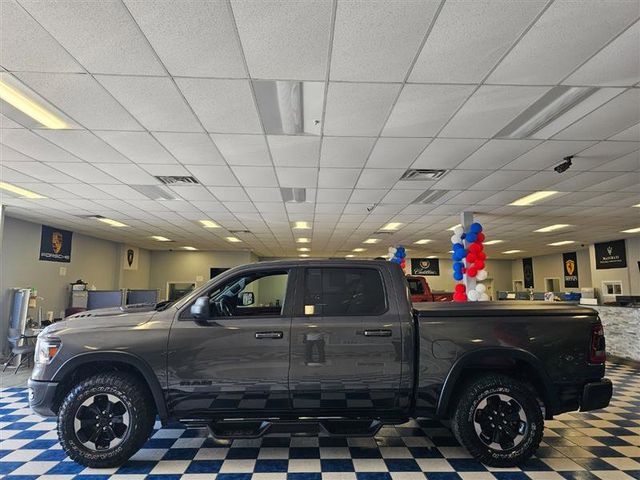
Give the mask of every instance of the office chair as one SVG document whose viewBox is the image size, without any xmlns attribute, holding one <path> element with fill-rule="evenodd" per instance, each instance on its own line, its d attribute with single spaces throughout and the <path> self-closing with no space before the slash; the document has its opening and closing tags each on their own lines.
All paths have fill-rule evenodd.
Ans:
<svg viewBox="0 0 640 480">
<path fill-rule="evenodd" d="M 14 374 L 18 372 L 19 369 L 26 361 L 29 368 L 30 365 L 31 358 L 35 351 L 35 346 L 28 340 L 36 337 L 25 336 L 21 334 L 18 329 L 13 328 L 9 328 L 8 339 L 11 346 L 11 355 L 1 372 L 5 372 L 7 368 L 14 358 L 20 355 L 20 361 L 15 370 Z"/>
</svg>

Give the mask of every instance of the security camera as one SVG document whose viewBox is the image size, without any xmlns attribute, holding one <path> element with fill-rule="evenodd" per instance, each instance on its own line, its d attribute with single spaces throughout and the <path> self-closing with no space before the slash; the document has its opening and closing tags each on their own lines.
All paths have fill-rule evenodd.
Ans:
<svg viewBox="0 0 640 480">
<path fill-rule="evenodd" d="M 554 168 L 555 171 L 560 174 L 563 173 L 569 169 L 572 165 L 572 158 L 574 158 L 574 155 L 571 155 L 563 158 L 564 162 Z"/>
</svg>

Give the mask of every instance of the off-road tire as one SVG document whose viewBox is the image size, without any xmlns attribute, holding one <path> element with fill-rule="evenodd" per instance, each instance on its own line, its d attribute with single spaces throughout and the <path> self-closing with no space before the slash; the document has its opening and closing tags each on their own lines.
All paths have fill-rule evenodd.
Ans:
<svg viewBox="0 0 640 480">
<path fill-rule="evenodd" d="M 540 405 L 534 388 L 507 375 L 495 374 L 487 374 L 471 381 L 460 391 L 459 400 L 452 419 L 451 426 L 456 439 L 465 447 L 474 458 L 487 465 L 495 467 L 511 467 L 519 465 L 527 460 L 535 453 L 542 439 L 544 426 L 544 421 Z M 523 439 L 512 448 L 503 450 L 492 448 L 483 442 L 476 432 L 474 421 L 475 410 L 483 400 L 495 394 L 504 394 L 516 400 L 520 405 L 527 419 L 527 428 Z"/>
<path fill-rule="evenodd" d="M 74 461 L 85 466 L 95 468 L 106 468 L 120 466 L 139 450 L 151 435 L 155 421 L 155 406 L 148 390 L 136 376 L 122 372 L 111 372 L 96 375 L 84 380 L 73 387 L 64 399 L 59 411 L 57 431 L 60 442 L 66 454 Z M 128 409 L 130 420 L 129 427 L 121 442 L 110 450 L 96 451 L 86 447 L 81 443 L 76 434 L 74 424 L 76 412 L 84 402 L 97 394 L 111 394 L 117 396 Z"/>
</svg>

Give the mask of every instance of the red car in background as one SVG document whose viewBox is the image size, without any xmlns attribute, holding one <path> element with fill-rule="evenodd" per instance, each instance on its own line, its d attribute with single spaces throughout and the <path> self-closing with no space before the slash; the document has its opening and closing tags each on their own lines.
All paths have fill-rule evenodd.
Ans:
<svg viewBox="0 0 640 480">
<path fill-rule="evenodd" d="M 411 299 L 412 303 L 427 302 L 447 302 L 453 300 L 452 293 L 448 293 L 444 292 L 440 293 L 434 293 L 432 292 L 428 283 L 424 277 L 420 276 L 407 275 L 406 277 L 409 287 Z"/>
</svg>

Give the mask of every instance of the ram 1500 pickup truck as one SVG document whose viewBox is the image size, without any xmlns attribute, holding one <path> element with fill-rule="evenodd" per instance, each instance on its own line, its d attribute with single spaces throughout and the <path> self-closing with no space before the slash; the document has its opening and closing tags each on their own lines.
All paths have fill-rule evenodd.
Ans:
<svg viewBox="0 0 640 480">
<path fill-rule="evenodd" d="M 545 420 L 565 411 L 599 409 L 609 405 L 613 384 L 606 378 L 603 328 L 595 310 L 551 303 L 427 303 L 411 305 L 406 279 L 399 265 L 382 261 L 316 260 L 266 262 L 232 268 L 177 301 L 144 308 L 85 311 L 46 328 L 38 337 L 34 371 L 29 381 L 31 409 L 44 416 L 58 416 L 58 435 L 65 452 L 75 461 L 91 467 L 111 467 L 123 463 L 149 439 L 157 414 L 162 422 L 179 421 L 188 426 L 208 427 L 214 436 L 227 438 L 254 437 L 270 432 L 314 432 L 338 435 L 374 435 L 382 424 L 400 424 L 415 416 L 449 420 L 456 437 L 476 459 L 493 466 L 511 466 L 526 460 L 539 447 Z"/>
</svg>

